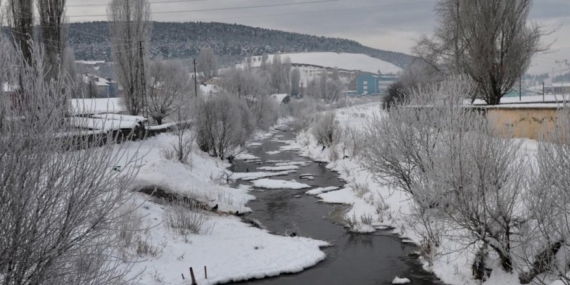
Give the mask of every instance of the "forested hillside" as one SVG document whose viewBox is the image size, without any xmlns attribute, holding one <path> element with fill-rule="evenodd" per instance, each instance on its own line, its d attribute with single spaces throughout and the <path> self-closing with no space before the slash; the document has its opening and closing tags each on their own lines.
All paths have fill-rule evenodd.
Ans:
<svg viewBox="0 0 570 285">
<path fill-rule="evenodd" d="M 189 58 L 197 56 L 200 49 L 205 46 L 211 46 L 222 63 L 229 63 L 239 60 L 248 55 L 257 55 L 281 52 L 289 53 L 319 51 L 357 53 L 366 54 L 394 64 L 401 67 L 405 67 L 412 57 L 405 54 L 375 49 L 364 46 L 355 41 L 345 39 L 321 37 L 245 26 L 233 24 L 192 22 L 179 23 L 155 22 L 153 28 L 151 51 L 152 56 L 159 54 L 167 58 Z M 69 43 L 74 50 L 78 60 L 110 60 L 112 55 L 107 22 L 72 23 L 69 32 Z"/>
</svg>

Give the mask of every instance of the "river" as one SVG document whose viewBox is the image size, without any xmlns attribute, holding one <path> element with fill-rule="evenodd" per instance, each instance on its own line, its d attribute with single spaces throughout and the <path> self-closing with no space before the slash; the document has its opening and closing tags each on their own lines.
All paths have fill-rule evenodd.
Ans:
<svg viewBox="0 0 570 285">
<path fill-rule="evenodd" d="M 412 284 L 442 284 L 434 275 L 423 270 L 418 260 L 408 255 L 418 249 L 414 246 L 402 243 L 398 237 L 387 231 L 380 231 L 368 235 L 348 233 L 341 223 L 341 218 L 347 206 L 321 203 L 316 197 L 303 194 L 308 190 L 268 190 L 254 189 L 251 193 L 258 198 L 247 205 L 254 211 L 245 218 L 259 220 L 268 230 L 275 234 L 298 235 L 326 241 L 334 245 L 323 250 L 328 257 L 315 266 L 297 274 L 291 274 L 260 280 L 253 280 L 239 283 L 244 284 L 296 285 L 301 284 L 355 284 L 361 285 L 376 284 L 391 284 L 393 279 L 397 276 L 410 279 Z M 286 140 L 295 140 L 295 134 L 287 128 L 278 132 L 271 137 L 261 141 L 261 145 L 250 147 L 247 151 L 260 159 L 249 161 L 238 161 L 231 167 L 234 172 L 257 172 L 257 168 L 263 166 L 275 166 L 275 161 L 294 162 L 307 162 L 306 166 L 300 168 L 298 172 L 285 176 L 273 177 L 269 179 L 293 180 L 310 185 L 314 188 L 320 187 L 337 186 L 342 187 L 346 182 L 340 180 L 338 174 L 326 168 L 324 164 L 314 162 L 297 154 L 295 150 L 288 150 L 270 155 L 266 152 L 278 151 L 280 147 L 287 145 Z M 315 180 L 300 179 L 301 174 L 312 174 Z M 237 184 L 251 185 L 251 183 L 238 180 Z"/>
</svg>

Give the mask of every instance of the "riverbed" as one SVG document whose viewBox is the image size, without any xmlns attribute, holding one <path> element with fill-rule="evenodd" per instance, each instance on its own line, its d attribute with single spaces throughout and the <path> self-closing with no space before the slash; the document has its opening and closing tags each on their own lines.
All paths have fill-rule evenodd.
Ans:
<svg viewBox="0 0 570 285">
<path fill-rule="evenodd" d="M 349 233 L 343 226 L 343 215 L 348 206 L 326 204 L 319 201 L 316 197 L 304 194 L 310 189 L 335 186 L 342 187 L 347 183 L 339 178 L 338 174 L 326 168 L 325 164 L 313 161 L 298 155 L 296 150 L 283 147 L 288 145 L 287 141 L 295 140 L 295 133 L 285 128 L 255 145 L 248 148 L 248 152 L 258 159 L 239 160 L 231 167 L 234 172 L 257 172 L 259 167 L 273 167 L 278 163 L 286 163 L 293 162 L 301 166 L 296 172 L 268 179 L 294 181 L 312 186 L 311 188 L 300 190 L 281 189 L 267 190 L 254 188 L 250 193 L 258 198 L 247 205 L 254 211 L 244 219 L 257 220 L 273 234 L 308 237 L 329 242 L 333 246 L 322 249 L 328 257 L 315 266 L 297 274 L 283 275 L 272 278 L 242 282 L 240 284 L 362 284 L 391 284 L 396 276 L 410 279 L 412 284 L 442 284 L 434 275 L 423 270 L 420 263 L 411 253 L 418 251 L 415 246 L 402 243 L 400 239 L 388 231 L 378 231 L 372 234 L 359 234 Z M 238 181 L 236 186 L 245 185 L 252 187 L 251 182 Z"/>
</svg>

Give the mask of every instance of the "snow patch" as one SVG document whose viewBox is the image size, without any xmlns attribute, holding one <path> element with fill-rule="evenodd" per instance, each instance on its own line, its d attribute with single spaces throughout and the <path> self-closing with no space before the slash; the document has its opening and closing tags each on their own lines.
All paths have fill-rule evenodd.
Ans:
<svg viewBox="0 0 570 285">
<path fill-rule="evenodd" d="M 332 191 L 338 190 L 340 188 L 338 187 L 333 186 L 331 187 L 326 187 L 318 188 L 311 190 L 307 191 L 306 194 L 311 195 L 318 195 Z"/>
<path fill-rule="evenodd" d="M 306 184 L 301 183 L 294 181 L 277 180 L 267 179 L 259 179 L 261 180 L 257 180 L 253 181 L 253 186 L 257 188 L 270 189 L 287 189 L 298 190 L 302 189 L 311 188 L 311 186 Z"/>
<path fill-rule="evenodd" d="M 404 278 L 395 277 L 395 278 L 392 282 L 392 284 L 407 284 L 411 283 L 410 279 Z"/>
<path fill-rule="evenodd" d="M 281 176 L 285 176 L 292 173 L 294 173 L 297 171 L 291 170 L 290 171 L 270 172 L 260 172 L 238 173 L 233 173 L 231 177 L 233 178 L 242 180 L 247 181 L 255 180 L 263 178 Z"/>
<path fill-rule="evenodd" d="M 271 171 L 280 171 L 295 170 L 299 169 L 299 166 L 291 165 L 286 165 L 282 166 L 269 166 L 259 167 L 258 170 Z"/>
</svg>

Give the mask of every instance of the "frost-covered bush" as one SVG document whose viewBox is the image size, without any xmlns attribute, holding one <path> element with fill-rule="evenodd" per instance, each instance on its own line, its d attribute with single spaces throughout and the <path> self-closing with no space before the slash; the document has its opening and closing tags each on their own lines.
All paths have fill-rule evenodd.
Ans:
<svg viewBox="0 0 570 285">
<path fill-rule="evenodd" d="M 493 250 L 503 269 L 510 272 L 513 268 L 514 231 L 517 227 L 516 219 L 519 214 L 520 200 L 527 168 L 526 160 L 520 153 L 521 145 L 519 141 L 508 139 L 509 133 L 497 133 L 482 114 L 462 106 L 462 99 L 458 94 L 467 94 L 472 85 L 468 80 L 456 78 L 423 89 L 412 95 L 410 106 L 394 105 L 385 116 L 376 116 L 369 124 L 366 131 L 367 144 L 362 155 L 366 166 L 375 176 L 378 181 L 408 194 L 413 202 L 411 221 L 415 221 L 415 229 L 430 241 L 435 249 L 441 234 L 466 244 L 483 244 Z M 434 220 L 440 221 L 455 231 L 438 231 L 439 225 Z"/>
<path fill-rule="evenodd" d="M 166 146 L 161 149 L 161 153 L 162 157 L 168 160 L 175 161 L 185 164 L 189 165 L 191 164 L 192 154 L 194 147 L 195 136 L 193 132 L 187 131 L 179 131 L 175 130 L 176 138 L 176 142 L 170 145 Z"/>
<path fill-rule="evenodd" d="M 224 94 L 220 94 L 213 97 L 199 100 L 198 105 L 198 114 L 196 120 L 197 135 L 196 139 L 199 147 L 202 151 L 209 153 L 212 156 L 224 159 L 232 156 L 236 154 L 255 130 L 255 126 L 252 122 L 248 107 L 245 102 L 241 101 L 234 96 Z"/>
<path fill-rule="evenodd" d="M 207 234 L 211 229 L 208 223 L 208 217 L 194 204 L 180 200 L 174 202 L 173 205 L 168 208 L 165 213 L 165 220 L 167 225 L 184 237 L 187 242 L 191 234 Z"/>
<path fill-rule="evenodd" d="M 279 118 L 280 114 L 279 109 L 279 105 L 275 101 L 270 99 L 271 98 L 263 97 L 258 100 L 252 104 L 250 106 L 251 115 L 256 127 L 261 130 L 267 131 L 276 123 Z"/>
<path fill-rule="evenodd" d="M 524 220 L 524 227 L 520 227 L 524 235 L 524 259 L 526 268 L 521 276 L 522 283 L 528 283 L 535 277 L 547 272 L 547 277 L 553 277 L 561 280 L 563 284 L 570 284 L 569 268 L 570 262 L 570 247 L 568 243 L 570 236 L 570 225 L 568 221 L 570 217 L 570 178 L 568 174 L 570 170 L 570 110 L 566 108 L 557 112 L 557 119 L 553 130 L 545 134 L 543 140 L 538 142 L 538 146 L 534 170 L 534 175 L 529 175 L 537 179 L 529 179 L 531 189 L 526 193 L 524 201 L 528 209 L 528 220 Z M 545 283 L 545 280 L 537 280 L 537 283 Z"/>
<path fill-rule="evenodd" d="M 395 105 L 402 104 L 406 102 L 408 92 L 406 89 L 406 87 L 402 81 L 398 81 L 391 84 L 388 88 L 386 95 L 382 97 L 383 108 L 388 109 Z"/>
<path fill-rule="evenodd" d="M 328 147 L 335 145 L 339 142 L 342 135 L 342 128 L 336 120 L 335 112 L 327 112 L 323 114 L 318 115 L 311 127 L 311 132 L 313 136 L 317 139 L 318 144 Z"/>
<path fill-rule="evenodd" d="M 112 145 L 113 138 L 105 135 L 92 136 L 93 141 L 72 139 L 67 135 L 78 132 L 70 124 L 66 114 L 69 110 L 68 99 L 72 96 L 68 75 L 56 66 L 48 66 L 44 48 L 33 43 L 27 61 L 21 51 L 15 51 L 9 39 L 0 36 L 0 82 L 17 85 L 16 91 L 10 98 L 11 108 L 0 107 L 0 196 L 0 207 L 2 211 L 0 222 L 0 284 L 103 284 L 120 283 L 129 265 L 118 258 L 121 243 L 119 229 L 122 220 L 118 210 L 127 200 L 131 194 L 128 184 L 137 169 L 132 156 L 136 151 L 126 145 Z M 122 172 L 111 170 L 117 165 L 122 166 Z M 58 76 L 48 77 L 55 70 Z M 76 122 L 81 122 L 82 118 L 75 118 Z"/>
</svg>

